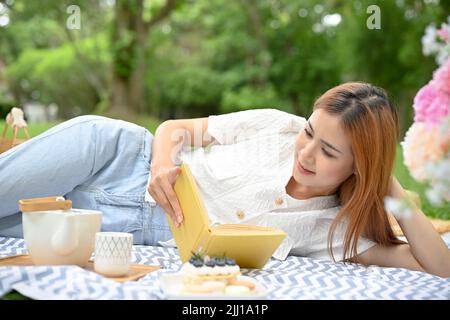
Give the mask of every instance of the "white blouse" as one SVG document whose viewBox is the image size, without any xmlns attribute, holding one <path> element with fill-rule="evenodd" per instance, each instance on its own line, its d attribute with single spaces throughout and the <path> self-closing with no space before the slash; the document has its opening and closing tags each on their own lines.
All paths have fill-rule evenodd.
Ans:
<svg viewBox="0 0 450 320">
<path fill-rule="evenodd" d="M 292 175 L 294 163 L 295 138 L 306 122 L 305 118 L 275 109 L 254 109 L 219 115 L 211 115 L 208 119 L 208 133 L 218 141 L 203 148 L 182 147 L 178 155 L 177 164 L 187 163 L 192 171 L 204 201 L 212 224 L 223 223 L 243 223 L 278 228 L 286 232 L 287 236 L 272 256 L 283 261 L 289 254 L 332 260 L 327 251 L 328 229 L 340 208 L 336 195 L 316 197 L 304 200 L 294 199 L 286 193 L 285 187 Z M 333 253 L 336 260 L 342 260 L 342 250 L 345 228 L 342 223 L 335 231 L 333 243 Z M 361 237 L 358 242 L 358 254 L 364 251 L 376 243 Z M 156 203 L 147 191 L 146 200 Z M 170 241 L 164 245 L 175 243 Z"/>
</svg>

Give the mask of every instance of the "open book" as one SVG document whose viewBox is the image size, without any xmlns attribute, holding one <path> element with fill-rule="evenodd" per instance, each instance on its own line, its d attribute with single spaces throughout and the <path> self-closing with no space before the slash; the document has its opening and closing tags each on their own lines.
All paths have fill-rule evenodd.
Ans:
<svg viewBox="0 0 450 320">
<path fill-rule="evenodd" d="M 173 236 L 177 245 L 181 260 L 184 262 L 188 261 L 193 252 L 200 252 L 203 254 L 211 256 L 226 256 L 235 259 L 239 266 L 245 268 L 262 268 L 287 235 L 279 229 L 240 224 L 226 224 L 211 226 L 208 214 L 195 180 L 188 165 L 184 163 L 181 166 L 181 171 L 175 183 L 174 188 L 176 194 L 182 210 L 184 218 L 180 227 L 176 228 L 171 219 L 167 216 Z"/>
</svg>

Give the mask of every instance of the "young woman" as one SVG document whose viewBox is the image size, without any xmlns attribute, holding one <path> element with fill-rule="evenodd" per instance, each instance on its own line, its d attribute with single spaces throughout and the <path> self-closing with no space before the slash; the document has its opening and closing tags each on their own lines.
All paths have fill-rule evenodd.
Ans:
<svg viewBox="0 0 450 320">
<path fill-rule="evenodd" d="M 0 235 L 21 237 L 21 226 L 17 203 L 19 199 L 57 195 L 63 195 L 72 200 L 74 207 L 95 209 L 103 211 L 103 230 L 133 232 L 136 244 L 159 245 L 172 238 L 166 217 L 181 225 L 183 217 L 173 187 L 181 162 L 189 164 L 201 192 L 212 223 L 243 223 L 277 227 L 289 234 L 273 256 L 281 260 L 290 254 L 424 271 L 443 277 L 450 277 L 450 251 L 421 210 L 411 202 L 414 214 L 397 219 L 409 243 L 397 240 L 394 236 L 383 204 L 385 195 L 404 199 L 406 192 L 392 174 L 398 134 L 398 122 L 396 112 L 383 90 L 366 83 L 346 83 L 329 90 L 315 101 L 313 114 L 307 119 L 274 109 L 257 109 L 193 119 L 167 120 L 159 126 L 154 136 L 145 129 L 127 122 L 92 116 L 82 116 L 63 123 L 0 156 L 0 178 L 2 185 L 0 192 Z"/>
</svg>

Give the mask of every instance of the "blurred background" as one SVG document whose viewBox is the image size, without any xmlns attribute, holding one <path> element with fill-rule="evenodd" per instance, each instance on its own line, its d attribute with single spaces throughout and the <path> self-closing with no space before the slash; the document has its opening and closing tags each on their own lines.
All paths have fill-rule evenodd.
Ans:
<svg viewBox="0 0 450 320">
<path fill-rule="evenodd" d="M 423 54 L 421 40 L 428 25 L 444 23 L 450 11 L 450 1 L 428 0 L 335 0 L 323 1 L 301 0 L 130 0 L 40 1 L 0 0 L 0 119 L 4 119 L 12 107 L 22 107 L 28 121 L 31 135 L 35 136 L 61 121 L 83 114 L 98 114 L 131 121 L 147 127 L 152 133 L 162 121 L 171 118 L 191 118 L 255 108 L 275 108 L 307 117 L 311 112 L 313 101 L 331 87 L 346 81 L 366 81 L 385 88 L 399 111 L 402 137 L 413 121 L 413 99 L 418 89 L 428 82 L 437 65 L 434 58 Z M 413 180 L 404 166 L 399 144 L 396 166 L 396 175 L 405 187 L 423 194 L 424 186 Z M 450 219 L 450 207 L 448 203 L 438 208 L 430 206 L 423 198 L 423 210 L 430 216 Z M 367 10 L 373 4 L 380 8 L 380 28 L 369 28 L 368 18 L 373 14 Z"/>
</svg>

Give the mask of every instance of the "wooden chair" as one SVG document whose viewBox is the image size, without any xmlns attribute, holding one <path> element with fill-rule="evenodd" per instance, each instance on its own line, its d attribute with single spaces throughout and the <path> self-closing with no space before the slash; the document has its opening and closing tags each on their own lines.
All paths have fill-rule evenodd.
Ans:
<svg viewBox="0 0 450 320">
<path fill-rule="evenodd" d="M 24 119 L 24 115 L 23 111 L 19 108 L 12 108 L 10 112 L 8 113 L 2 135 L 0 138 L 0 154 L 22 143 L 30 138 L 27 124 Z M 25 132 L 26 139 L 18 138 L 18 134 L 21 129 Z M 13 130 L 13 134 L 12 138 L 8 138 L 7 135 L 8 128 L 11 128 Z"/>
</svg>

